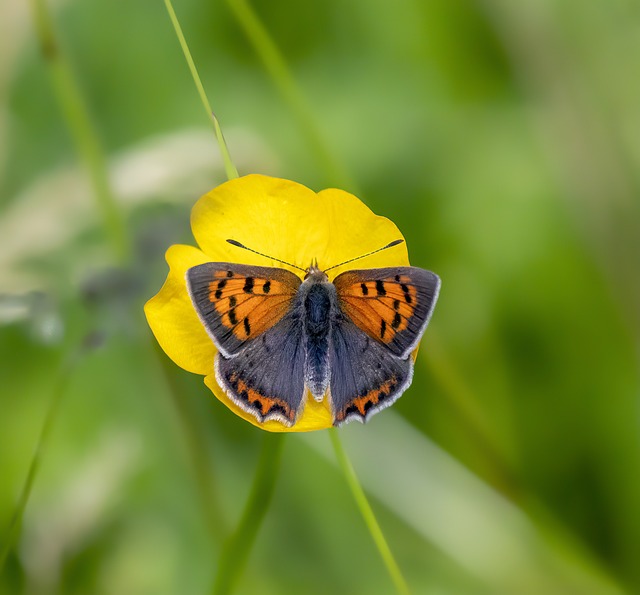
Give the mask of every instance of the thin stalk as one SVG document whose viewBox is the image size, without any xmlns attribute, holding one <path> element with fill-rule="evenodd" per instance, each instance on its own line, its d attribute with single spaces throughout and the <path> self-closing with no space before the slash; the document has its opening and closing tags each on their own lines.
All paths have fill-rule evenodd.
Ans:
<svg viewBox="0 0 640 595">
<path fill-rule="evenodd" d="M 65 393 L 75 365 L 63 364 L 54 383 L 48 405 L 25 480 L 22 487 L 17 505 L 11 520 L 4 543 L 0 552 L 0 574 L 3 569 L 7 558 L 12 550 L 19 535 L 25 510 L 30 497 L 37 474 L 41 465 L 43 456 L 59 409 L 62 398 Z"/>
<path fill-rule="evenodd" d="M 410 591 L 406 582 L 386 540 L 369 502 L 352 465 L 343 447 L 337 429 L 331 429 L 329 432 L 336 456 L 353 496 L 385 565 L 399 595 L 409 595 Z"/>
<path fill-rule="evenodd" d="M 45 0 L 30 0 L 35 29 L 41 52 L 48 67 L 57 99 L 75 143 L 88 171 L 93 186 L 98 209 L 102 218 L 104 227 L 113 251 L 120 263 L 125 263 L 130 255 L 131 248 L 124 218 L 121 214 L 110 185 L 104 152 L 92 125 L 88 109 L 68 61 L 57 40 L 52 20 L 46 4 Z"/>
<path fill-rule="evenodd" d="M 281 53 L 275 43 L 247 0 L 227 0 L 227 2 L 281 94 L 292 110 L 299 122 L 302 130 L 306 136 L 310 146 L 323 166 L 333 184 L 356 191 L 356 185 L 341 162 L 336 158 L 324 139 L 306 99 L 296 83 Z"/>
<path fill-rule="evenodd" d="M 225 544 L 220 555 L 217 574 L 212 589 L 213 595 L 221 595 L 231 592 L 241 575 L 258 532 L 270 504 L 279 470 L 284 438 L 282 434 L 266 434 L 264 439 L 252 488 L 238 527 Z M 213 123 L 218 143 L 224 159 L 228 180 L 238 177 L 237 171 L 231 160 L 230 155 L 219 124 L 212 110 L 199 76 L 177 17 L 170 0 L 164 1 L 203 104 Z"/>
<path fill-rule="evenodd" d="M 193 411 L 178 385 L 176 375 L 177 369 L 173 363 L 168 360 L 161 351 L 157 343 L 150 341 L 156 358 L 159 363 L 166 385 L 182 428 L 184 437 L 191 462 L 201 503 L 203 514 L 206 520 L 210 534 L 219 542 L 228 534 L 228 527 L 214 473 L 211 460 L 207 455 L 207 445 L 202 433 L 197 431 L 198 422 Z"/>
<path fill-rule="evenodd" d="M 268 509 L 273 495 L 280 466 L 284 441 L 284 434 L 274 434 L 266 433 L 263 439 L 263 443 L 252 487 L 239 524 L 234 534 L 228 539 L 221 553 L 218 566 L 218 572 L 212 590 L 212 595 L 225 595 L 231 593 L 241 575 L 260 527 Z"/>
<path fill-rule="evenodd" d="M 211 107 L 184 35 L 178 19 L 173 7 L 171 0 L 165 0 L 165 5 L 189 68 L 200 97 L 202 103 L 213 125 L 217 141 L 223 158 L 225 170 L 228 180 L 233 179 L 239 176 L 238 172 L 232 160 L 218 120 Z"/>
<path fill-rule="evenodd" d="M 33 10 L 33 18 L 43 55 L 51 70 L 54 89 L 76 143 L 76 147 L 88 170 L 103 218 L 103 224 L 111 240 L 112 249 L 124 264 L 131 254 L 130 249 L 129 237 L 109 180 L 106 162 L 99 142 L 97 133 L 89 117 L 87 108 L 78 84 L 68 63 L 59 49 L 50 17 L 44 0 L 30 0 Z M 223 525 L 212 519 L 214 515 L 220 516 L 217 494 L 210 490 L 211 469 L 207 468 L 205 480 L 204 465 L 201 453 L 196 453 L 194 448 L 190 448 L 200 493 L 212 499 L 207 504 L 216 512 L 211 512 L 207 520 L 214 539 L 218 538 Z M 182 415 L 184 430 L 190 445 L 194 439 L 191 434 L 198 430 L 187 424 L 193 421 Z M 166 377 L 168 389 L 177 403 L 180 396 L 175 394 L 175 388 Z M 33 482 L 38 468 L 37 464 L 30 470 L 29 485 Z M 163 358 L 155 349 L 161 366 Z"/>
<path fill-rule="evenodd" d="M 460 421 L 474 441 L 479 451 L 484 455 L 491 466 L 494 480 L 503 493 L 516 503 L 522 498 L 522 488 L 503 449 L 492 433 L 490 425 L 478 405 L 478 399 L 457 369 L 454 362 L 449 356 L 438 335 L 432 330 L 428 339 L 428 346 L 419 354 L 420 359 L 426 363 L 433 378 L 440 386 L 443 392 L 449 399 Z"/>
</svg>

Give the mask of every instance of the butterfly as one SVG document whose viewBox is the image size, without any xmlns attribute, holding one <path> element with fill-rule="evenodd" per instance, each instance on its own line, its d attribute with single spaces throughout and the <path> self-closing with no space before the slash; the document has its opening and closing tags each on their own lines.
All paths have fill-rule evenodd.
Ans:
<svg viewBox="0 0 640 595">
<path fill-rule="evenodd" d="M 216 380 L 234 403 L 262 423 L 273 419 L 289 427 L 295 424 L 304 408 L 307 391 L 318 401 L 328 398 L 334 426 L 338 426 L 355 419 L 363 422 L 398 399 L 411 383 L 413 374 L 412 354 L 426 329 L 438 297 L 441 279 L 434 273 L 417 267 L 398 267 L 352 270 L 341 273 L 331 283 L 326 274 L 328 270 L 391 247 L 404 241 L 397 240 L 377 250 L 321 271 L 315 262 L 307 269 L 273 259 L 305 272 L 304 280 L 286 269 L 221 262 L 210 262 L 187 269 L 187 288 L 195 310 L 218 351 L 214 361 Z M 231 244 L 264 255 L 233 240 L 226 240 Z"/>
</svg>

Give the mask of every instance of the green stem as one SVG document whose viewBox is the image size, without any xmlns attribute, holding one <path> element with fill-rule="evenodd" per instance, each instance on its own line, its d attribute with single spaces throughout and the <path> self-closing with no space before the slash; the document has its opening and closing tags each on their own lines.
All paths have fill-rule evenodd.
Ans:
<svg viewBox="0 0 640 595">
<path fill-rule="evenodd" d="M 221 552 L 216 579 L 212 591 L 216 595 L 230 593 L 242 573 L 252 546 L 270 503 L 279 469 L 284 436 L 267 434 L 265 437 L 253 485 L 240 522 L 235 532 L 227 541 Z M 165 4 L 189 67 L 202 102 L 213 123 L 216 136 L 224 161 L 228 179 L 238 178 L 238 173 L 232 162 L 220 125 L 212 110 L 174 9 L 170 0 L 165 0 Z M 194 459 L 197 466 L 198 461 Z"/>
<path fill-rule="evenodd" d="M 284 435 L 280 434 L 266 434 L 264 440 L 253 485 L 240 522 L 235 532 L 227 541 L 221 552 L 216 579 L 212 591 L 216 595 L 230 593 L 237 582 L 245 566 L 250 551 L 269 506 L 273 493 L 280 464 Z M 165 4 L 204 107 L 213 123 L 216 136 L 224 161 L 228 179 L 238 178 L 238 173 L 232 162 L 220 125 L 212 110 L 179 22 L 170 0 L 165 0 Z"/>
<path fill-rule="evenodd" d="M 461 423 L 465 426 L 465 430 L 472 438 L 478 449 L 490 464 L 493 475 L 493 480 L 504 494 L 514 501 L 520 500 L 522 496 L 522 488 L 503 449 L 492 433 L 490 424 L 478 405 L 479 401 L 464 380 L 463 376 L 457 369 L 454 362 L 449 356 L 437 333 L 431 329 L 428 340 L 428 344 L 421 353 L 419 357 L 426 363 L 434 380 L 439 384 L 443 392 L 449 399 Z"/>
<path fill-rule="evenodd" d="M 341 467 L 353 496 L 386 567 L 398 593 L 402 595 L 409 595 L 410 591 L 398 565 L 391 551 L 364 491 L 358 479 L 354 469 L 343 447 L 336 429 L 331 429 L 329 432 L 338 462 Z"/>
<path fill-rule="evenodd" d="M 131 250 L 125 222 L 120 212 L 109 182 L 106 161 L 101 145 L 91 123 L 89 112 L 71 68 L 57 41 L 53 24 L 45 0 L 30 0 L 36 33 L 44 60 L 48 66 L 57 98 L 80 155 L 84 161 L 92 182 L 99 211 L 113 251 L 120 263 L 126 263 Z"/>
<path fill-rule="evenodd" d="M 212 109 L 200 78 L 178 19 L 173 7 L 171 0 L 165 0 L 165 5 L 177 36 L 204 108 L 212 122 L 219 147 L 222 154 L 226 173 L 228 180 L 233 179 L 238 177 L 238 172 L 231 159 L 229 151 L 220 126 L 219 122 Z"/>
<path fill-rule="evenodd" d="M 341 162 L 335 158 L 316 123 L 314 116 L 303 94 L 297 85 L 282 55 L 266 29 L 247 0 L 227 0 L 227 2 L 264 65 L 269 74 L 285 100 L 289 104 L 319 161 L 323 166 L 333 184 L 356 191 L 355 182 L 351 178 Z"/>
<path fill-rule="evenodd" d="M 208 449 L 206 442 L 203 438 L 203 432 L 198 429 L 198 420 L 178 384 L 176 375 L 177 367 L 165 357 L 157 343 L 150 341 L 156 358 L 159 363 L 166 385 L 182 427 L 184 437 L 193 469 L 205 519 L 207 523 L 210 535 L 219 543 L 228 533 L 228 528 L 210 458 L 206 454 Z"/>
<path fill-rule="evenodd" d="M 74 365 L 67 364 L 62 366 L 55 381 L 43 423 L 41 427 L 33 456 L 30 463 L 26 478 L 22 487 L 18 502 L 10 523 L 5 541 L 0 552 L 0 574 L 3 569 L 7 558 L 14 546 L 20 531 L 25 510 L 31 494 L 34 482 L 42 462 L 42 458 L 56 418 L 62 398 L 68 385 Z"/>
<path fill-rule="evenodd" d="M 65 115 L 67 122 L 76 142 L 78 152 L 87 166 L 103 217 L 103 222 L 110 238 L 113 250 L 123 263 L 130 254 L 129 238 L 109 181 L 106 163 L 102 150 L 79 87 L 67 62 L 59 49 L 50 17 L 44 0 L 31 0 L 35 25 L 42 52 L 51 70 L 54 88 Z M 194 447 L 193 441 L 198 440 L 191 435 L 198 431 L 193 426 L 193 421 L 179 409 L 179 413 L 189 445 L 201 493 L 209 499 L 207 505 L 209 509 L 208 523 L 214 538 L 218 538 L 223 528 L 217 494 L 211 489 L 210 482 L 211 470 L 202 459 L 202 453 Z M 169 392 L 175 397 L 175 388 L 165 375 Z M 37 464 L 30 471 L 29 483 L 33 482 L 37 469 Z M 160 365 L 164 365 L 164 357 L 156 352 Z M 176 404 L 180 407 L 179 398 L 175 398 Z"/>
<path fill-rule="evenodd" d="M 263 439 L 263 443 L 251 491 L 236 532 L 227 541 L 221 553 L 218 566 L 218 573 L 212 589 L 212 595 L 225 595 L 232 592 L 246 564 L 249 554 L 272 498 L 280 466 L 285 434 L 274 434 L 266 433 Z"/>
</svg>

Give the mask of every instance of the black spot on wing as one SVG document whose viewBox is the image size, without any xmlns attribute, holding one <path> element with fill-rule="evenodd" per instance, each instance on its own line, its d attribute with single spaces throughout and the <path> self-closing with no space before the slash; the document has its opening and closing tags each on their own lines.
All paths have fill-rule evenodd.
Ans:
<svg viewBox="0 0 640 595">
<path fill-rule="evenodd" d="M 266 280 L 262 288 L 262 290 L 264 294 L 268 294 L 270 290 L 271 285 L 271 281 L 270 280 Z"/>
<path fill-rule="evenodd" d="M 367 296 L 369 292 L 366 283 L 361 283 L 361 288 L 362 294 L 363 296 Z"/>
<path fill-rule="evenodd" d="M 245 284 L 242 290 L 246 293 L 253 293 L 254 282 L 254 278 L 252 277 L 246 277 Z"/>
<path fill-rule="evenodd" d="M 382 339 L 383 339 L 386 332 L 386 322 L 383 318 L 381 321 L 381 326 L 380 335 Z"/>
<path fill-rule="evenodd" d="M 237 323 L 237 319 L 236 314 L 234 309 L 230 309 L 228 313 L 229 320 L 232 326 L 235 326 Z"/>
<path fill-rule="evenodd" d="M 251 329 L 248 317 L 245 317 L 243 323 L 244 321 L 244 329 L 247 336 L 249 336 L 251 332 Z"/>
<path fill-rule="evenodd" d="M 377 295 L 380 296 L 384 296 L 386 295 L 386 291 L 384 286 L 384 282 L 381 280 L 376 280 L 376 287 Z"/>
<path fill-rule="evenodd" d="M 222 295 L 222 290 L 226 285 L 228 280 L 224 279 L 219 281 L 217 285 L 217 289 L 215 293 L 215 297 L 216 299 L 220 299 Z"/>
<path fill-rule="evenodd" d="M 402 285 L 401 283 L 401 288 L 404 294 L 404 296 L 406 303 L 411 304 L 412 302 L 412 298 L 410 294 L 410 291 L 407 285 L 403 283 Z"/>
</svg>

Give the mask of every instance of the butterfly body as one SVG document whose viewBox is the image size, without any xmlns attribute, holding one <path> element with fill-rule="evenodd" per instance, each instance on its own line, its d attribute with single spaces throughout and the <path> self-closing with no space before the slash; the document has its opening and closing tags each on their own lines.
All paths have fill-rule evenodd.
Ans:
<svg viewBox="0 0 640 595">
<path fill-rule="evenodd" d="M 311 272 L 300 288 L 295 299 L 300 299 L 302 305 L 304 325 L 305 367 L 305 382 L 314 398 L 318 401 L 322 400 L 328 387 L 330 377 L 329 358 L 329 347 L 332 325 L 337 303 L 335 288 L 328 280 L 325 274 L 317 270 Z"/>
<path fill-rule="evenodd" d="M 215 359 L 216 380 L 234 402 L 262 422 L 273 418 L 288 426 L 293 425 L 304 408 L 306 390 L 318 401 L 329 398 L 335 426 L 354 419 L 365 422 L 371 415 L 393 403 L 410 384 L 413 372 L 412 353 L 426 327 L 437 298 L 440 282 L 436 274 L 414 267 L 346 271 L 330 282 L 326 274 L 313 264 L 308 270 L 304 281 L 285 269 L 222 263 L 207 263 L 187 270 L 187 286 L 196 311 L 219 351 Z"/>
</svg>

